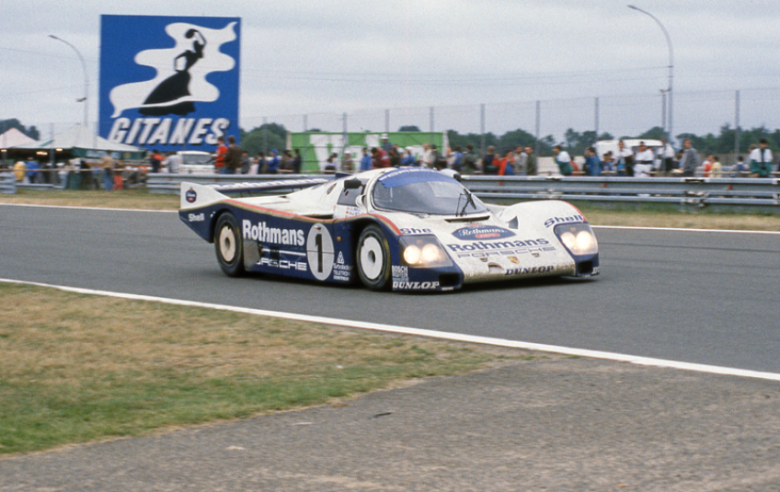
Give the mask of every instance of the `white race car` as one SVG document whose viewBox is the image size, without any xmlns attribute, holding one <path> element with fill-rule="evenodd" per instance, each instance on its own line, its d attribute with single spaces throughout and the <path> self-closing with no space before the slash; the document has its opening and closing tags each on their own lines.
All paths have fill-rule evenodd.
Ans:
<svg viewBox="0 0 780 492">
<path fill-rule="evenodd" d="M 485 204 L 458 181 L 453 173 L 417 168 L 390 168 L 331 178 L 294 179 L 255 184 L 201 186 L 182 182 L 180 218 L 206 241 L 214 243 L 218 262 L 226 275 L 237 276 L 246 271 L 279 274 L 324 282 L 347 283 L 359 280 L 372 290 L 391 289 L 399 291 L 445 291 L 458 289 L 468 283 L 548 276 L 590 277 L 599 273 L 598 243 L 585 218 L 574 206 L 562 201 L 525 202 L 507 206 Z M 304 188 L 284 195 L 231 198 L 228 194 Z"/>
</svg>

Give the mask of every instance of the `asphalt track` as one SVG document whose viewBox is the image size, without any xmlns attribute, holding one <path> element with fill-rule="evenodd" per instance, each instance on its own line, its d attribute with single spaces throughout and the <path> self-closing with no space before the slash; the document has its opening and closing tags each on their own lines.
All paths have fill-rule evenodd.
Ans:
<svg viewBox="0 0 780 492">
<path fill-rule="evenodd" d="M 248 307 L 476 335 L 751 370 L 780 373 L 780 235 L 770 234 L 597 228 L 601 256 L 601 276 L 593 280 L 554 279 L 469 287 L 459 292 L 437 295 L 415 295 L 371 292 L 359 287 L 338 287 L 272 277 L 226 278 L 217 266 L 212 246 L 199 239 L 172 213 L 140 212 L 16 206 L 0 206 L 0 277 L 35 282 Z"/>
</svg>

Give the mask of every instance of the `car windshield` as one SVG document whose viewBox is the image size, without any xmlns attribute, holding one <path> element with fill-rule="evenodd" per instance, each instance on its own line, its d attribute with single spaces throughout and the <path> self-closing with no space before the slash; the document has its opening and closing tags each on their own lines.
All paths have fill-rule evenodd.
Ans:
<svg viewBox="0 0 780 492">
<path fill-rule="evenodd" d="M 372 196 L 374 205 L 382 209 L 412 213 L 439 215 L 461 215 L 485 213 L 487 209 L 484 204 L 461 184 L 450 177 L 436 171 L 414 169 L 408 171 L 420 171 L 402 176 L 393 173 L 389 173 L 381 177 L 373 188 Z"/>
</svg>

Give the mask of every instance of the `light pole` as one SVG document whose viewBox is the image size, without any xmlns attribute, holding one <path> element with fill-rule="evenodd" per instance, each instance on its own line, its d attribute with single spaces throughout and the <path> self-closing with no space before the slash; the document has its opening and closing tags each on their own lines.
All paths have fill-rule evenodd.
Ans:
<svg viewBox="0 0 780 492">
<path fill-rule="evenodd" d="M 673 98 L 672 94 L 673 80 L 673 69 L 674 65 L 673 60 L 673 50 L 670 37 L 666 29 L 660 21 L 655 16 L 644 10 L 633 5 L 628 5 L 629 8 L 647 15 L 655 21 L 662 30 L 667 42 L 669 55 L 668 78 L 668 86 L 667 90 L 668 94 L 668 124 L 667 141 L 671 144 L 673 140 L 673 133 L 672 129 L 673 125 Z"/>
<path fill-rule="evenodd" d="M 84 97 L 77 102 L 84 102 L 84 108 L 83 125 L 86 130 L 88 127 L 88 88 L 89 86 L 87 70 L 86 66 L 85 61 L 79 50 L 73 45 L 67 41 L 58 37 L 54 35 L 50 34 L 49 37 L 56 40 L 63 42 L 75 51 L 82 65 L 84 76 Z"/>
</svg>

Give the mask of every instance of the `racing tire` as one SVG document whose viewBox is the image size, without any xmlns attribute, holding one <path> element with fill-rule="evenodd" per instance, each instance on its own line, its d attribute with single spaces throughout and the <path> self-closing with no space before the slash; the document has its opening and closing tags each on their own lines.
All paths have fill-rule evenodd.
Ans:
<svg viewBox="0 0 780 492">
<path fill-rule="evenodd" d="M 356 262 L 360 279 L 363 284 L 370 289 L 375 290 L 382 290 L 390 286 L 391 270 L 391 261 L 389 245 L 385 236 L 380 227 L 373 225 L 368 225 L 360 234 L 357 247 Z"/>
<path fill-rule="evenodd" d="M 225 213 L 220 216 L 217 222 L 214 234 L 214 242 L 217 259 L 221 268 L 225 274 L 231 277 L 236 277 L 240 276 L 244 273 L 243 252 L 243 248 L 238 220 L 232 213 Z"/>
</svg>

